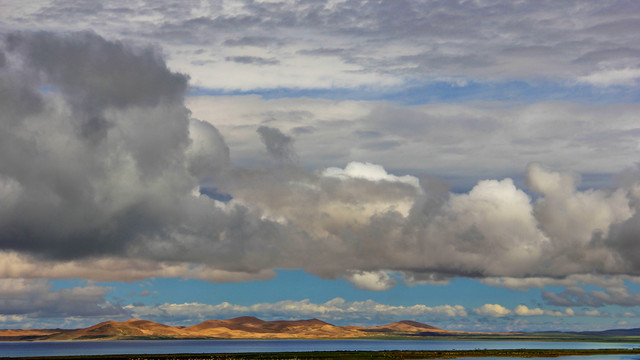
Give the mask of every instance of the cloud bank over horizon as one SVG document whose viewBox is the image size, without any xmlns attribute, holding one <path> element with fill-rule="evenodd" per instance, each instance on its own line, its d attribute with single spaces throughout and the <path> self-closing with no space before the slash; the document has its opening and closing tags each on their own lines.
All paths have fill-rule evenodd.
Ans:
<svg viewBox="0 0 640 360">
<path fill-rule="evenodd" d="M 433 178 L 391 173 L 379 164 L 355 160 L 342 167 L 329 165 L 309 171 L 296 151 L 296 142 L 306 138 L 286 134 L 276 127 L 261 124 L 250 129 L 263 142 L 265 159 L 255 167 L 232 164 L 234 149 L 212 122 L 195 119 L 185 105 L 188 76 L 170 71 L 158 50 L 106 39 L 94 33 L 81 32 L 65 34 L 16 32 L 3 37 L 0 83 L 4 93 L 0 126 L 0 212 L 1 276 L 10 278 L 75 277 L 96 280 L 128 280 L 152 277 L 182 277 L 222 281 L 241 281 L 270 278 L 275 269 L 301 269 L 324 278 L 345 278 L 364 290 L 385 290 L 396 284 L 395 273 L 410 283 L 441 283 L 455 277 L 528 279 L 545 278 L 550 281 L 575 275 L 640 276 L 640 257 L 634 247 L 639 221 L 640 171 L 629 169 L 620 175 L 620 187 L 578 190 L 579 176 L 532 163 L 526 166 L 525 189 L 517 187 L 511 178 L 480 180 L 468 192 L 455 193 Z M 359 133 L 365 138 L 375 138 L 377 129 Z M 118 272 L 123 265 L 132 271 Z"/>
</svg>

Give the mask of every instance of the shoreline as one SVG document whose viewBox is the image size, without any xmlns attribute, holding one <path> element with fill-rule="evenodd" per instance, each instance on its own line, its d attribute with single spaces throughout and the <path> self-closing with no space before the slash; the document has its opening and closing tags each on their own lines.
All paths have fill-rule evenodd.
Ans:
<svg viewBox="0 0 640 360">
<path fill-rule="evenodd" d="M 21 357 L 0 357 L 5 360 L 60 360 L 64 359 L 77 360 L 96 360 L 100 359 L 119 360 L 129 359 L 134 360 L 176 360 L 199 359 L 220 360 L 263 359 L 267 360 L 294 359 L 299 360 L 314 359 L 356 360 L 365 359 L 445 359 L 468 358 L 497 357 L 527 358 L 538 357 L 580 356 L 605 355 L 631 355 L 640 354 L 640 348 L 632 349 L 511 349 L 471 350 L 440 350 L 418 351 L 329 351 L 295 352 L 251 353 L 233 353 L 159 354 L 138 354 L 104 355 L 55 356 Z"/>
</svg>

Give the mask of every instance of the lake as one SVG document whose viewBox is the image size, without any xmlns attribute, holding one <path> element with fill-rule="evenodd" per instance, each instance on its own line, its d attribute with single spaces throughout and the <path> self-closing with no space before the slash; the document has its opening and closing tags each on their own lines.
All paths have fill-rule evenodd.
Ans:
<svg viewBox="0 0 640 360">
<path fill-rule="evenodd" d="M 561 342 L 527 341 L 436 341 L 368 340 L 171 340 L 167 341 L 155 340 L 153 341 L 81 341 L 59 342 L 0 342 L 0 357 L 62 356 L 81 355 L 149 354 L 210 353 L 267 352 L 341 351 L 424 350 L 463 350 L 486 349 L 589 349 L 612 348 L 635 348 L 640 347 L 638 343 Z M 610 360 L 637 359 L 637 356 L 623 356 L 611 356 L 585 357 L 579 356 L 569 358 L 573 360 L 586 359 L 605 359 Z M 490 358 L 496 360 L 500 358 Z"/>
</svg>

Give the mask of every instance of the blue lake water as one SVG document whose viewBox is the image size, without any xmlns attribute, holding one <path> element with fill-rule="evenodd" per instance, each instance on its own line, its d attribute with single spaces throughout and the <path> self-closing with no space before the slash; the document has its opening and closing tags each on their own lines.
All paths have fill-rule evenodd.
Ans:
<svg viewBox="0 0 640 360">
<path fill-rule="evenodd" d="M 177 340 L 165 341 L 157 340 L 155 341 L 98 341 L 48 342 L 0 342 L 0 357 L 62 356 L 81 355 L 140 354 L 218 353 L 264 352 L 341 351 L 421 350 L 462 350 L 485 349 L 587 349 L 610 348 L 639 348 L 640 344 L 634 343 L 561 342 L 513 341 L 447 341 L 355 340 Z M 640 359 L 638 356 L 621 356 L 578 357 L 569 357 L 573 360 L 588 359 L 592 360 L 601 359 L 613 360 Z M 490 358 L 496 360 L 500 358 Z"/>
</svg>

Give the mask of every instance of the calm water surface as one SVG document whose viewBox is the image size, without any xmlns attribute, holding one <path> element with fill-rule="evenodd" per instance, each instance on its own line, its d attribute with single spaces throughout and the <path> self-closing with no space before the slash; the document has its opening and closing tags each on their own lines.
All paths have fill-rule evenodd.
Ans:
<svg viewBox="0 0 640 360">
<path fill-rule="evenodd" d="M 486 341 L 435 341 L 365 340 L 181 340 L 159 341 L 92 341 L 82 342 L 78 341 L 68 342 L 0 342 L 0 357 L 60 356 L 81 355 L 136 354 L 220 353 L 257 352 L 345 351 L 417 350 L 462 350 L 485 349 L 587 349 L 610 348 L 635 348 L 640 347 L 638 343 L 556 342 Z M 640 359 L 636 356 L 617 356 L 608 356 L 568 357 L 572 360 L 595 359 L 617 360 Z M 490 358 L 496 360 L 500 358 Z"/>
</svg>

